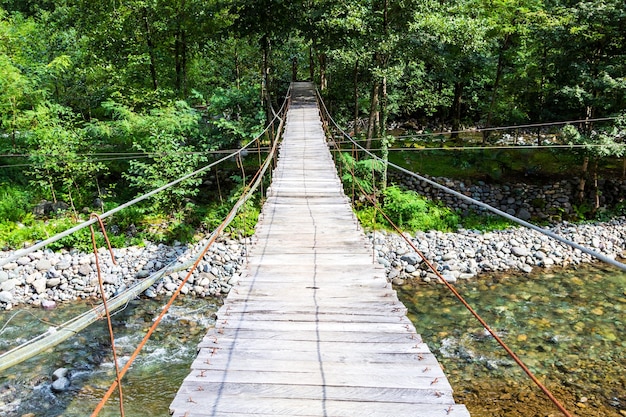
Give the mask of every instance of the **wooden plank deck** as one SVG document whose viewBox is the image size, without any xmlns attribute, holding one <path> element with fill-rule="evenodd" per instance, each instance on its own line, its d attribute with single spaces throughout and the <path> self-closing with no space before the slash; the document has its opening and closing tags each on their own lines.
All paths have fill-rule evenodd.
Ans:
<svg viewBox="0 0 626 417">
<path fill-rule="evenodd" d="M 278 164 L 274 173 L 272 185 L 257 228 L 246 271 L 219 311 L 216 324 L 199 344 L 199 353 L 169 410 L 175 417 L 210 416 L 379 416 L 466 417 L 470 415 L 463 405 L 455 404 L 450 385 L 437 361 L 406 316 L 406 309 L 398 300 L 395 292 L 387 282 L 382 268 L 373 264 L 371 246 L 357 224 L 338 177 L 326 144 L 312 85 L 295 82 Z"/>
</svg>

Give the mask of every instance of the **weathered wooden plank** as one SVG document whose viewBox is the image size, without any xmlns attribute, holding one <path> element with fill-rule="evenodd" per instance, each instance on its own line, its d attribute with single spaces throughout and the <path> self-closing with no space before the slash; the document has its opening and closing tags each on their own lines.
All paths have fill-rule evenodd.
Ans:
<svg viewBox="0 0 626 417">
<path fill-rule="evenodd" d="M 232 353 L 236 351 L 246 352 L 245 359 L 253 360 L 258 359 L 291 362 L 316 360 L 325 363 L 339 362 L 344 363 L 351 361 L 360 363 L 365 365 L 370 363 L 383 364 L 387 363 L 392 364 L 402 363 L 411 366 L 419 371 L 423 371 L 425 367 L 440 367 L 434 355 L 430 353 L 426 345 L 421 343 L 421 349 L 413 349 L 415 353 L 397 352 L 349 351 L 333 349 L 335 345 L 327 344 L 320 346 L 312 347 L 306 350 L 302 348 L 295 350 L 289 350 L 282 347 L 273 350 L 254 345 L 244 350 L 243 346 L 239 351 L 236 347 L 231 350 L 206 348 L 199 351 L 196 360 L 206 363 L 220 363 L 233 357 Z"/>
<path fill-rule="evenodd" d="M 402 375 L 410 372 L 412 377 L 423 379 L 430 386 L 435 378 L 445 379 L 444 371 L 431 360 L 429 364 L 422 363 L 420 369 L 408 370 L 415 364 L 411 361 L 399 362 L 387 362 L 339 361 L 319 360 L 316 354 L 304 359 L 296 360 L 292 357 L 287 360 L 277 360 L 273 355 L 270 359 L 249 357 L 242 355 L 233 356 L 225 355 L 220 355 L 216 357 L 199 357 L 192 365 L 193 369 L 201 370 L 230 372 L 234 371 L 251 372 L 291 372 L 295 370 L 299 373 L 319 374 L 321 368 L 327 369 L 334 373 L 340 373 L 345 376 L 351 374 L 362 375 L 364 366 L 367 365 L 369 375 L 376 375 L 377 379 L 383 376 L 391 379 L 395 376 Z"/>
<path fill-rule="evenodd" d="M 248 415 L 273 416 L 290 416 L 294 417 L 307 416 L 350 417 L 358 416 L 363 417 L 467 417 L 469 414 L 463 405 L 375 402 L 359 402 L 326 400 L 322 397 L 313 400 L 301 399 L 288 400 L 284 399 L 278 401 L 271 399 L 250 399 L 238 401 L 220 401 L 216 403 L 206 404 L 199 403 L 192 399 L 179 399 L 178 408 L 173 414 L 174 417 L 183 417 L 187 412 L 187 417 L 235 415 L 244 416 Z"/>
<path fill-rule="evenodd" d="M 308 322 L 288 321 L 283 320 L 277 321 L 251 321 L 245 319 L 236 321 L 232 320 L 216 322 L 216 329 L 220 331 L 238 331 L 242 330 L 251 331 L 271 331 L 278 332 L 282 331 L 291 332 L 350 332 L 365 333 L 374 331 L 383 334 L 389 333 L 398 334 L 415 334 L 415 329 L 412 324 L 400 321 L 375 323 L 349 322 L 309 321 Z"/>
<path fill-rule="evenodd" d="M 232 314 L 227 318 L 223 318 L 217 321 L 215 325 L 226 324 L 236 326 L 244 322 L 249 323 L 252 325 L 258 322 L 266 322 L 270 323 L 283 322 L 322 322 L 345 323 L 365 323 L 374 328 L 380 323 L 400 323 L 404 325 L 413 325 L 404 314 L 404 311 L 394 314 L 380 314 L 372 315 L 368 312 L 365 314 L 356 314 L 346 311 L 340 314 L 322 313 L 316 313 L 315 311 L 301 312 L 272 312 L 268 311 L 254 312 L 241 312 L 241 314 Z M 219 309 L 218 318 L 223 313 Z"/>
<path fill-rule="evenodd" d="M 315 100 L 309 92 L 296 89 L 271 187 L 257 226 L 246 269 L 217 313 L 216 324 L 198 345 L 199 352 L 170 409 L 175 416 L 422 416 L 469 416 L 465 407 L 454 404 L 451 388 L 439 364 L 406 316 L 406 310 L 388 283 L 382 266 L 374 264 L 372 247 L 360 229 L 343 191 L 326 144 Z"/>
<path fill-rule="evenodd" d="M 318 352 L 337 352 L 348 355 L 353 354 L 359 354 L 363 352 L 377 353 L 382 354 L 386 353 L 409 354 L 430 354 L 428 347 L 420 339 L 408 344 L 406 342 L 394 343 L 382 343 L 373 341 L 361 342 L 343 342 L 319 340 L 307 340 L 301 341 L 289 340 L 285 340 L 278 343 L 276 341 L 268 339 L 256 339 L 246 341 L 247 345 L 243 346 L 243 339 L 238 339 L 218 337 L 207 335 L 198 345 L 199 349 L 208 349 L 208 352 L 231 351 L 237 351 L 246 352 L 252 350 L 267 350 L 274 349 L 277 351 L 294 352 L 298 351 L 309 352 L 313 351 Z"/>
<path fill-rule="evenodd" d="M 181 392 L 191 398 L 197 396 L 198 392 L 202 392 L 203 400 L 210 402 L 215 402 L 219 399 L 232 401 L 236 402 L 239 396 L 245 396 L 259 398 L 318 399 L 323 396 L 328 400 L 356 401 L 371 402 L 375 401 L 393 403 L 415 403 L 419 401 L 435 404 L 454 404 L 452 392 L 448 390 L 429 389 L 421 390 L 401 388 L 367 387 L 344 387 L 330 386 L 322 387 L 314 385 L 268 384 L 248 384 L 212 382 L 201 381 L 199 382 L 190 382 L 182 387 Z"/>
<path fill-rule="evenodd" d="M 280 384 L 290 384 L 295 385 L 310 384 L 324 386 L 351 386 L 375 388 L 376 387 L 416 389 L 443 389 L 452 390 L 446 378 L 440 377 L 427 377 L 415 373 L 391 374 L 383 373 L 373 375 L 365 374 L 362 370 L 354 373 L 350 372 L 340 373 L 335 372 L 331 369 L 326 369 L 321 366 L 314 372 L 280 369 L 276 372 L 269 371 L 239 370 L 229 370 L 225 372 L 218 370 L 214 372 L 194 369 L 185 379 L 184 384 L 190 382 L 204 382 L 255 383 Z"/>
<path fill-rule="evenodd" d="M 231 339 L 245 340 L 243 339 L 253 340 L 296 341 L 321 341 L 332 342 L 355 343 L 373 342 L 374 343 L 408 343 L 420 339 L 415 333 L 404 332 L 402 333 L 381 333 L 377 332 L 373 329 L 367 332 L 358 333 L 354 332 L 328 331 L 276 331 L 272 330 L 268 331 L 262 331 L 242 329 L 223 329 L 223 333 L 219 333 L 218 340 Z"/>
</svg>

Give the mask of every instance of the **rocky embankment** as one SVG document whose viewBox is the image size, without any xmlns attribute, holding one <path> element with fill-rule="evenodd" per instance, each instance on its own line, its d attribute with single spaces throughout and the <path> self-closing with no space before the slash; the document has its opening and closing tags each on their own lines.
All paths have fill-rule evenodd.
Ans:
<svg viewBox="0 0 626 417">
<path fill-rule="evenodd" d="M 0 267 L 0 309 L 9 309 L 18 304 L 29 304 L 52 307 L 59 302 L 98 297 L 100 293 L 95 260 L 95 255 L 69 251 L 55 252 L 45 250 L 34 252 Z M 197 256 L 206 243 L 202 241 L 192 247 L 181 245 L 172 246 L 148 244 L 144 247 L 132 247 L 114 250 L 116 265 L 112 262 L 109 252 L 100 248 L 99 255 L 101 273 L 107 298 L 116 295 L 170 263 L 181 264 Z M 225 239 L 212 245 L 198 267 L 182 289 L 181 293 L 201 297 L 227 293 L 241 270 L 245 261 L 246 245 L 250 243 L 248 238 L 247 242 Z M 185 277 L 186 271 L 174 272 L 158 281 L 143 293 L 148 297 L 172 294 Z M 0 253 L 0 259 L 8 257 L 10 252 Z"/>
<path fill-rule="evenodd" d="M 522 228 L 510 228 L 505 230 L 484 233 L 470 230 L 462 230 L 457 233 L 421 232 L 408 236 L 414 244 L 449 282 L 473 278 L 484 272 L 513 271 L 529 273 L 537 268 L 562 267 L 573 266 L 593 261 L 591 256 L 533 230 Z M 400 235 L 382 232 L 368 234 L 374 244 L 379 263 L 385 266 L 388 279 L 396 284 L 401 284 L 407 279 L 436 280 L 437 278 Z M 548 229 L 566 239 L 615 259 L 626 256 L 626 219 L 620 218 L 604 223 L 572 225 L 565 222 Z"/>
<path fill-rule="evenodd" d="M 513 271 L 529 273 L 538 268 L 573 266 L 592 261 L 592 257 L 535 231 L 522 228 L 511 228 L 506 230 L 483 233 L 478 231 L 462 230 L 456 233 L 424 232 L 408 235 L 414 244 L 449 282 L 471 279 L 484 272 Z M 36 251 L 0 268 L 0 309 L 9 309 L 18 304 L 31 304 L 47 307 L 59 302 L 98 297 L 99 291 L 94 254 L 67 252 Z M 100 249 L 100 260 L 104 287 L 108 297 L 118 294 L 171 262 L 184 263 L 199 253 L 205 242 L 200 242 L 193 247 L 182 245 L 169 246 L 148 244 L 144 247 L 135 247 L 115 250 L 117 265 L 113 264 L 107 251 Z M 251 240 L 244 242 L 226 239 L 213 245 L 183 288 L 181 293 L 199 297 L 226 294 L 237 279 L 244 265 L 247 246 Z M 400 285 L 407 279 L 433 280 L 437 279 L 401 236 L 385 232 L 369 233 L 377 254 L 378 262 L 385 266 L 388 279 Z M 626 218 L 621 218 L 605 223 L 575 225 L 564 223 L 551 227 L 551 231 L 567 239 L 613 258 L 624 257 L 626 237 Z M 158 281 L 143 293 L 148 297 L 172 294 L 186 275 L 185 271 L 173 273 Z M 0 257 L 8 257 L 10 253 L 4 252 Z"/>
</svg>

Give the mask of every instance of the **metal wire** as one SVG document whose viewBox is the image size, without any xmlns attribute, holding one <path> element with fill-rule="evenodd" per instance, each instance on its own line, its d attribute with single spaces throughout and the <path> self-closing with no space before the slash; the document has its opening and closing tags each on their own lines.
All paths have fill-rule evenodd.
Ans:
<svg viewBox="0 0 626 417">
<path fill-rule="evenodd" d="M 123 391 L 121 382 L 121 378 L 119 366 L 111 317 L 107 302 L 107 298 L 103 283 L 95 234 L 93 225 L 90 225 L 91 236 L 99 287 L 106 317 L 108 330 L 111 343 L 111 347 L 118 385 L 119 399 L 120 413 L 121 417 L 125 416 L 124 410 Z M 113 264 L 116 264 L 115 258 L 108 238 L 104 224 L 98 214 L 93 213 L 91 217 L 97 220 L 103 233 L 111 255 Z"/>
<path fill-rule="evenodd" d="M 427 178 L 388 161 L 384 161 L 379 157 L 359 144 L 353 141 L 350 135 L 340 128 L 329 113 L 320 97 L 325 113 L 341 133 L 346 138 L 362 151 L 371 157 L 380 161 L 397 170 L 414 177 L 432 186 L 440 189 L 463 200 L 499 215 L 511 221 L 531 229 L 548 236 L 558 241 L 581 251 L 604 262 L 626 271 L 626 265 L 612 258 L 569 240 L 551 231 L 535 225 L 480 201 L 474 199 Z"/>
<path fill-rule="evenodd" d="M 101 219 L 107 218 L 120 211 L 139 202 L 147 199 L 166 189 L 178 184 L 190 178 L 207 171 L 213 167 L 231 158 L 239 155 L 261 137 L 265 132 L 258 136 L 240 149 L 208 165 L 154 190 L 100 215 Z M 96 223 L 97 219 L 91 219 L 49 238 L 27 248 L 16 251 L 8 257 L 0 259 L 0 267 L 16 260 L 26 255 L 44 247 L 63 238 L 68 236 L 77 231 Z M 276 116 L 270 123 L 266 129 L 267 131 L 270 125 L 276 120 Z"/>
<path fill-rule="evenodd" d="M 263 165 L 256 174 L 249 185 L 220 226 L 214 232 L 210 237 L 209 241 L 200 254 L 196 261 L 159 315 L 127 362 L 119 374 L 123 377 L 149 339 L 152 334 L 163 318 L 202 259 L 216 239 L 234 218 L 239 210 L 252 196 L 261 183 L 266 172 L 272 161 L 277 148 L 278 141 L 278 137 L 282 131 L 284 119 L 277 116 L 280 121 L 279 127 L 277 131 L 277 137 L 273 144 L 272 151 L 267 157 Z M 108 399 L 116 388 L 118 384 L 116 380 L 109 388 L 96 408 L 91 415 L 91 417 L 96 417 L 102 409 Z M 279 112 L 282 112 L 286 105 L 289 96 L 288 95 Z"/>
<path fill-rule="evenodd" d="M 373 206 L 386 220 L 392 227 L 408 244 L 421 258 L 428 267 L 438 278 L 453 294 L 493 337 L 497 342 L 539 388 L 566 417 L 573 417 L 545 385 L 541 382 L 515 353 L 499 336 L 464 298 L 453 285 L 449 283 L 426 257 L 390 218 L 378 204 L 375 197 L 365 192 L 361 185 L 357 184 L 360 188 L 361 192 L 370 202 Z M 354 169 L 351 169 L 354 177 Z"/>
</svg>

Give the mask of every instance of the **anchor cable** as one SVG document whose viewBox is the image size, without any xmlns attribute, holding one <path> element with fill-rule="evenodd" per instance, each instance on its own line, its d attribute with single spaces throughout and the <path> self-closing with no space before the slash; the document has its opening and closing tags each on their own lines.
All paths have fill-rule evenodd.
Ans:
<svg viewBox="0 0 626 417">
<path fill-rule="evenodd" d="M 357 184 L 363 193 L 373 206 L 389 223 L 392 227 L 408 244 L 421 258 L 428 267 L 438 278 L 441 283 L 443 283 L 492 336 L 497 342 L 518 365 L 563 414 L 567 417 L 573 417 L 544 384 L 541 382 L 515 353 L 498 335 L 488 324 L 464 298 L 453 285 L 446 281 L 445 279 L 434 266 L 426 257 L 387 215 L 380 207 L 374 196 L 370 195 L 364 191 L 360 184 Z M 337 124 L 333 121 L 336 127 L 340 129 Z M 324 105 L 327 115 L 330 116 Z"/>
</svg>

